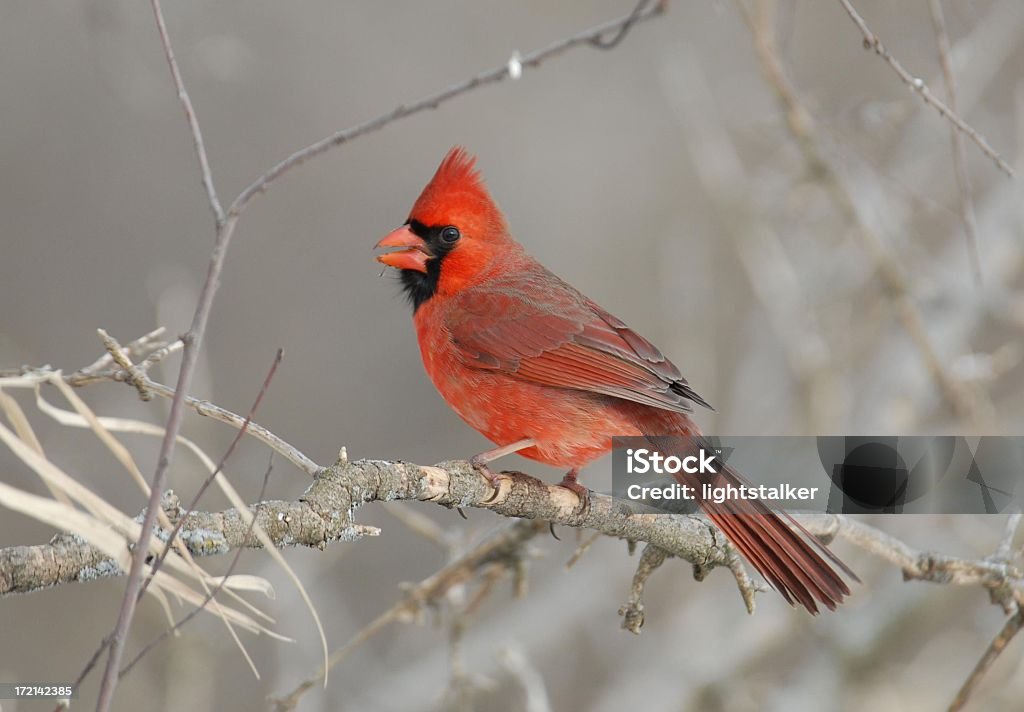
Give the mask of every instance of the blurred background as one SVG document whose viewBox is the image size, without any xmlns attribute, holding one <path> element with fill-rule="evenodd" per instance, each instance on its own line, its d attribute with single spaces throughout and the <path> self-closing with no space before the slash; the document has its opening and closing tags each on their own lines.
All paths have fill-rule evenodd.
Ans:
<svg viewBox="0 0 1024 712">
<path fill-rule="evenodd" d="M 661 347 L 718 411 L 699 414 L 706 432 L 726 434 L 835 434 L 1020 433 L 1024 412 L 1024 191 L 969 142 L 964 145 L 983 281 L 973 277 L 948 125 L 871 52 L 838 2 L 778 1 L 771 12 L 778 59 L 814 123 L 803 145 L 794 139 L 735 2 L 672 3 L 668 15 L 640 25 L 612 52 L 583 48 L 360 139 L 293 171 L 245 211 L 232 244 L 192 393 L 245 413 L 279 346 L 286 354 L 256 419 L 323 464 L 346 445 L 350 456 L 430 462 L 470 456 L 488 445 L 446 408 L 423 373 L 407 307 L 391 274 L 381 277 L 371 245 L 400 223 L 444 153 L 456 142 L 473 151 L 517 238 L 544 263 Z M 842 612 L 813 619 L 769 594 L 749 618 L 726 570 L 696 584 L 686 562 L 668 561 L 650 582 L 643 635 L 622 632 L 616 609 L 625 602 L 636 562 L 622 542 L 602 538 L 567 572 L 577 535 L 563 528 L 560 542 L 544 534 L 531 544 L 527 597 L 516 601 L 503 583 L 469 621 L 460 648 L 468 685 L 452 685 L 451 617 L 444 606 L 419 625 L 392 626 L 360 647 L 302 702 L 310 710 L 554 709 L 769 710 L 944 709 L 1005 619 L 983 590 L 901 582 L 900 572 L 843 543 L 836 548 L 865 581 Z M 187 329 L 215 234 L 186 125 L 171 83 L 148 3 L 108 2 L 8 3 L 0 29 L 0 367 L 49 364 L 71 372 L 101 354 L 97 326 L 126 342 L 162 324 L 176 334 Z M 214 177 L 224 203 L 276 161 L 312 141 L 632 9 L 631 2 L 186 2 L 165 7 L 171 37 L 205 135 Z M 218 620 L 204 615 L 148 657 L 119 688 L 116 709 L 257 709 L 310 674 L 321 659 L 315 629 L 295 590 L 262 552 L 246 552 L 237 569 L 274 580 L 278 598 L 263 604 L 295 644 L 246 637 L 263 677 L 255 681 Z M 459 515 L 423 503 L 361 508 L 358 521 L 384 528 L 379 539 L 284 553 L 310 590 L 333 647 L 341 644 L 401 596 L 400 583 L 420 581 L 445 563 L 447 553 L 387 513 L 401 505 L 433 519 L 465 548 L 506 522 L 483 511 Z M 1024 145 L 1024 4 L 1016 0 L 943 0 L 961 114 L 1018 170 Z M 123 578 L 0 599 L 0 679 L 72 681 L 116 619 Z M 941 98 L 946 95 L 928 2 L 860 0 L 856 5 L 890 51 Z M 19 392 L 51 459 L 127 512 L 138 513 L 144 501 L 93 435 L 55 426 Z M 904 517 L 868 520 L 916 547 L 981 558 L 993 551 L 1004 517 Z M 972 701 L 973 709 L 1011 709 L 1024 698 L 1020 641 L 999 659 Z M 80 391 L 98 413 L 165 422 L 167 402 L 143 403 L 123 385 L 103 384 Z M 247 441 L 226 470 L 244 497 L 256 498 L 268 453 Z M 0 512 L 0 546 L 47 542 L 53 530 L 7 510 Z M 189 413 L 183 431 L 217 456 L 234 431 Z M 170 473 L 171 486 L 187 500 L 203 476 L 197 462 L 180 449 Z M 298 498 L 308 478 L 279 460 L 267 498 Z M 0 452 L 0 479 L 25 490 L 46 492 L 36 477 L 5 450 Z M 137 615 L 128 655 L 162 629 L 163 613 L 147 600 Z M 125 436 L 146 475 L 154 470 L 158 440 Z M 595 490 L 609 484 L 606 461 L 583 476 Z M 506 465 L 554 480 L 560 474 L 514 458 Z M 95 672 L 82 690 L 81 707 L 93 705 L 100 675 Z M 900 266 L 898 285 L 879 278 L 879 260 Z M 817 146 L 826 168 L 810 163 L 801 145 Z M 173 383 L 177 359 L 152 375 Z M 212 491 L 204 509 L 230 506 Z"/>
</svg>

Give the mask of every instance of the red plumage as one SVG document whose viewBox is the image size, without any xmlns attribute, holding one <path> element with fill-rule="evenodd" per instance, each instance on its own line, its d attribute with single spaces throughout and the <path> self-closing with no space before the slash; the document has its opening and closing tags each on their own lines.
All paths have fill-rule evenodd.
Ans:
<svg viewBox="0 0 1024 712">
<path fill-rule="evenodd" d="M 377 257 L 383 263 L 401 270 L 402 282 L 414 305 L 414 322 L 425 369 L 440 393 L 461 418 L 500 447 L 509 446 L 527 458 L 570 469 L 569 486 L 574 484 L 576 471 L 611 450 L 611 435 L 673 435 L 699 439 L 700 431 L 689 415 L 693 403 L 708 405 L 655 346 L 537 262 L 510 235 L 503 216 L 485 188 L 473 158 L 459 147 L 450 151 L 413 206 L 407 223 L 380 242 L 378 246 L 405 248 Z M 787 599 L 817 613 L 817 601 L 832 609 L 850 592 L 844 581 L 811 545 L 802 530 L 796 531 L 760 501 L 722 505 L 701 501 L 702 509 L 747 559 Z M 740 483 L 743 478 L 727 467 L 713 484 Z M 823 554 L 852 576 L 851 572 L 823 546 L 814 542 Z M 683 476 L 685 483 L 694 485 L 697 476 Z"/>
</svg>

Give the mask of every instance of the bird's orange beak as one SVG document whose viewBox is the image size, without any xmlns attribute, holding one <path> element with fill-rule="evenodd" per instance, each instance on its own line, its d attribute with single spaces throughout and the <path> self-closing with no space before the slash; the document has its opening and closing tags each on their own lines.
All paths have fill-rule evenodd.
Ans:
<svg viewBox="0 0 1024 712">
<path fill-rule="evenodd" d="M 374 248 L 406 248 L 378 255 L 376 260 L 388 266 L 404 270 L 413 270 L 427 273 L 426 261 L 432 257 L 424 240 L 412 232 L 407 224 L 390 233 L 376 244 Z"/>
</svg>

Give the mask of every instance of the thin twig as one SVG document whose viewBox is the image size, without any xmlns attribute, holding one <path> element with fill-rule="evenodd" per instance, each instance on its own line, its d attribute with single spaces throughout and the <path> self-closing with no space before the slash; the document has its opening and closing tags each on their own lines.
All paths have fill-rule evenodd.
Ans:
<svg viewBox="0 0 1024 712">
<path fill-rule="evenodd" d="M 105 636 L 76 679 L 72 684 L 72 689 L 79 690 L 82 683 L 92 670 L 103 654 L 112 642 L 112 633 Z M 68 707 L 62 704 L 59 704 L 53 712 L 60 712 Z"/>
<path fill-rule="evenodd" d="M 444 551 L 452 551 L 454 539 L 446 530 L 429 517 L 400 503 L 395 503 L 397 505 L 385 507 L 385 511 L 403 524 L 411 531 L 431 542 L 440 549 Z"/>
<path fill-rule="evenodd" d="M 1014 615 L 1009 618 L 1003 628 L 996 636 L 967 679 L 948 708 L 948 712 L 956 712 L 964 708 L 971 695 L 987 671 L 1009 643 L 1024 625 L 1024 607 Z"/>
<path fill-rule="evenodd" d="M 805 514 L 797 517 L 798 521 L 811 533 L 817 536 L 840 538 L 875 556 L 901 568 L 905 580 L 917 580 L 944 584 L 967 585 L 980 585 L 992 592 L 1005 591 L 1008 597 L 1018 605 L 1024 605 L 1024 572 L 1006 562 L 990 558 L 970 559 L 914 549 L 903 541 L 876 528 L 847 516 Z M 1003 603 L 996 599 L 993 603 Z"/>
<path fill-rule="evenodd" d="M 502 81 L 510 77 L 509 62 L 457 83 L 412 103 L 400 105 L 391 111 L 335 133 L 303 148 L 278 163 L 243 190 L 228 209 L 228 219 L 239 214 L 256 195 L 266 191 L 270 185 L 289 171 L 308 160 L 355 138 L 381 129 L 393 122 L 429 109 L 433 109 L 460 95 L 486 85 Z M 577 46 L 587 46 L 609 49 L 618 45 L 625 36 L 625 29 L 664 13 L 668 0 L 661 0 L 648 7 L 648 0 L 640 0 L 635 10 L 624 16 L 604 23 L 552 43 L 548 46 L 519 57 L 520 67 L 536 67 L 546 60 Z M 608 32 L 620 31 L 609 43 L 602 39 Z"/>
<path fill-rule="evenodd" d="M 333 652 L 327 662 L 327 669 L 334 667 L 357 647 L 392 623 L 414 614 L 426 604 L 439 600 L 453 587 L 464 582 L 476 571 L 486 565 L 515 558 L 519 549 L 529 540 L 546 528 L 545 522 L 524 520 L 513 523 L 487 539 L 471 551 L 441 569 L 409 590 L 401 599 L 358 632 L 344 645 Z M 279 712 L 294 710 L 302 695 L 324 676 L 325 671 L 322 666 L 315 674 L 303 681 L 289 693 L 272 701 L 275 709 Z"/>
<path fill-rule="evenodd" d="M 1011 563 L 1014 559 L 1013 544 L 1016 534 L 1024 516 L 1021 512 L 1017 512 L 1010 515 L 1006 522 L 1003 535 L 993 555 L 993 558 Z"/>
<path fill-rule="evenodd" d="M 965 134 L 1007 175 L 1011 177 L 1015 176 L 1015 170 L 1005 161 L 999 155 L 975 129 L 968 124 L 952 109 L 936 97 L 921 78 L 915 77 L 906 70 L 899 61 L 894 58 L 871 30 L 849 0 L 838 0 L 862 33 L 864 49 L 872 50 L 886 61 L 910 90 L 920 95 L 924 102 L 936 109 L 940 115 L 950 121 L 957 129 Z"/>
<path fill-rule="evenodd" d="M 159 340 L 167 328 L 161 326 L 131 342 L 121 348 L 121 353 L 128 358 L 145 353 L 152 353 L 169 345 Z M 110 367 L 114 362 L 113 356 L 108 350 L 93 363 L 77 371 L 69 377 L 69 382 L 74 379 L 83 379 Z"/>
<path fill-rule="evenodd" d="M 256 438 L 276 451 L 312 477 L 319 468 L 319 465 L 297 448 L 264 427 L 254 422 L 250 422 L 247 427 L 248 434 Z M 185 396 L 184 404 L 195 410 L 198 414 L 209 417 L 240 429 L 246 421 L 244 417 L 206 400 Z M 168 399 L 176 398 L 176 389 L 148 378 L 143 382 L 152 393 Z"/>
<path fill-rule="evenodd" d="M 967 170 L 963 134 L 952 124 L 950 130 L 955 178 L 957 183 L 961 210 L 960 214 L 964 229 L 967 245 L 968 255 L 976 283 L 982 284 L 982 274 L 977 239 L 977 225 L 970 179 Z M 929 0 L 929 7 L 936 38 L 949 108 L 954 112 L 958 112 L 956 84 L 952 66 L 950 43 L 940 0 Z"/>
<path fill-rule="evenodd" d="M 208 201 L 219 226 L 224 220 L 225 216 L 215 188 L 200 126 L 176 60 L 161 8 L 159 0 L 151 0 L 157 26 L 166 59 L 183 109 L 191 132 L 194 150 L 200 165 L 203 185 L 206 191 Z"/>
<path fill-rule="evenodd" d="M 640 0 L 628 17 L 620 25 L 611 37 L 604 39 L 603 33 L 593 37 L 589 40 L 592 46 L 606 50 L 612 49 L 621 43 L 636 22 L 640 20 L 650 0 Z M 659 4 L 663 6 L 660 10 L 664 10 L 667 0 L 659 0 Z"/>
<path fill-rule="evenodd" d="M 182 362 L 152 482 L 150 496 L 139 539 L 133 552 L 129 575 L 97 701 L 97 712 L 108 712 L 116 686 L 126 639 L 135 610 L 142 581 L 142 572 L 166 479 L 166 474 L 172 458 L 184 414 L 184 397 L 189 390 L 198 359 L 198 355 L 209 317 L 229 244 L 236 221 L 222 219 L 222 210 L 217 202 L 205 150 L 194 112 L 189 101 L 186 107 L 186 116 L 192 132 L 194 145 L 203 171 L 203 178 L 217 221 L 217 234 L 207 273 L 189 331 L 183 337 Z M 188 99 L 174 59 L 159 0 L 151 0 L 153 11 L 179 96 L 183 103 Z"/>
<path fill-rule="evenodd" d="M 119 679 L 125 677 L 133 668 L 150 650 L 183 627 L 204 609 L 222 589 L 234 571 L 244 550 L 240 547 L 235 553 L 224 575 L 215 587 L 207 593 L 202 603 L 194 608 L 185 616 L 171 627 L 166 629 L 148 644 L 128 663 L 119 671 Z M 273 468 L 273 452 L 270 453 L 270 458 L 256 502 L 262 501 L 265 494 L 270 475 Z M 246 533 L 246 539 L 250 536 L 256 521 L 254 516 L 249 522 Z M 178 532 L 180 527 L 176 527 L 174 533 Z M 164 550 L 165 554 L 169 550 L 169 546 Z"/>
<path fill-rule="evenodd" d="M 550 699 L 543 675 L 532 662 L 529 656 L 519 649 L 509 647 L 499 653 L 499 660 L 503 666 L 520 685 L 525 698 L 522 709 L 526 712 L 551 712 L 554 708 Z"/>
<path fill-rule="evenodd" d="M 126 353 L 127 349 L 123 347 L 101 327 L 97 331 L 113 361 L 127 373 L 127 379 L 137 390 L 142 401 L 149 401 L 153 395 L 146 389 L 143 381 L 144 375 Z"/>
<path fill-rule="evenodd" d="M 247 431 L 257 410 L 263 399 L 281 361 L 284 352 L 279 348 L 276 353 L 274 360 L 244 421 L 214 469 L 207 477 L 197 491 L 185 511 L 195 511 L 202 496 L 216 478 L 222 471 L 224 466 L 233 454 L 242 438 Z M 167 538 L 163 549 L 150 568 L 149 574 L 140 589 L 139 596 L 141 598 L 163 564 L 173 545 L 184 523 L 184 518 L 180 518 Z"/>
<path fill-rule="evenodd" d="M 312 477 L 320 469 L 319 465 L 297 448 L 266 428 L 254 422 L 249 422 L 247 433 L 277 452 Z M 209 401 L 185 395 L 184 404 L 200 415 L 212 418 L 236 428 L 241 428 L 245 421 L 244 417 Z M 112 381 L 128 382 L 128 373 L 118 368 L 94 373 L 79 371 L 64 377 L 68 384 L 77 387 Z M 31 387 L 49 381 L 55 373 L 49 366 L 28 369 L 23 368 L 9 378 L 16 379 L 18 387 Z M 178 392 L 171 387 L 145 376 L 141 382 L 149 392 L 172 401 Z M 183 342 L 177 341 L 162 347 L 135 367 L 144 374 L 153 361 L 154 357 L 176 349 Z"/>
<path fill-rule="evenodd" d="M 925 321 L 912 297 L 909 283 L 898 261 L 889 253 L 881 239 L 863 220 L 849 191 L 829 160 L 815 129 L 815 122 L 786 73 L 775 42 L 775 27 L 772 11 L 763 0 L 758 0 L 756 14 L 741 0 L 737 3 L 754 36 L 754 47 L 766 79 L 775 92 L 785 114 L 787 127 L 799 146 L 811 174 L 820 178 L 845 218 L 856 227 L 855 233 L 861 247 L 872 262 L 885 289 L 884 293 L 893 304 L 898 318 L 919 352 L 926 368 L 943 396 L 959 415 L 976 422 L 984 416 L 976 395 L 949 373 L 937 351 L 925 326 Z"/>
<path fill-rule="evenodd" d="M 591 547 L 597 539 L 601 536 L 600 532 L 594 532 L 593 534 L 583 541 L 578 544 L 577 548 L 564 566 L 567 570 L 573 567 Z"/>
<path fill-rule="evenodd" d="M 645 621 L 643 594 L 647 580 L 664 562 L 670 554 L 666 550 L 649 543 L 642 552 L 632 583 L 630 595 L 627 602 L 619 610 L 619 615 L 623 617 L 622 624 L 623 628 L 638 635 Z"/>
</svg>

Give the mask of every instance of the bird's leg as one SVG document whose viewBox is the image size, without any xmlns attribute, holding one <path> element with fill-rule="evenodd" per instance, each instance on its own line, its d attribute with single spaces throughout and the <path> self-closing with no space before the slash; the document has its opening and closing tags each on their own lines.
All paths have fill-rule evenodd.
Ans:
<svg viewBox="0 0 1024 712">
<path fill-rule="evenodd" d="M 590 494 L 589 490 L 577 481 L 579 472 L 577 468 L 573 468 L 567 472 L 558 486 L 568 489 L 576 494 L 580 501 L 580 516 L 584 515 L 589 511 L 590 505 Z"/>
<path fill-rule="evenodd" d="M 490 470 L 487 464 L 503 457 L 535 445 L 535 441 L 531 438 L 524 438 L 513 443 L 477 454 L 470 459 L 471 466 L 483 475 L 493 487 L 496 495 L 499 490 L 498 475 Z"/>
</svg>

